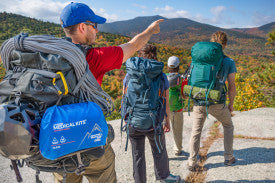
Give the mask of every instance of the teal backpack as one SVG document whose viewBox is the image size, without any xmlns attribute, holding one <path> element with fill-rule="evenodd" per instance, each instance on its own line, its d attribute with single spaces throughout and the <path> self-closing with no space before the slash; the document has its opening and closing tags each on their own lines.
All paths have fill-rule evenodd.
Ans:
<svg viewBox="0 0 275 183">
<path fill-rule="evenodd" d="M 162 149 L 162 145 L 159 140 L 162 130 L 162 122 L 166 113 L 166 102 L 164 96 L 164 84 L 162 71 L 165 64 L 152 59 L 147 59 L 139 57 L 132 57 L 126 61 L 126 70 L 127 72 L 125 86 L 125 90 L 122 101 L 121 110 L 122 121 L 121 122 L 121 131 L 127 131 L 127 137 L 126 146 L 125 150 L 127 150 L 129 130 L 129 124 L 136 130 L 144 132 L 154 130 L 155 136 L 155 141 L 159 151 Z M 123 121 L 127 124 L 123 126 Z"/>
<path fill-rule="evenodd" d="M 192 99 L 199 105 L 206 106 L 206 113 L 207 111 L 207 106 L 212 104 L 219 103 L 222 95 L 226 94 L 226 88 L 221 77 L 222 65 L 223 60 L 225 56 L 224 56 L 221 44 L 214 42 L 198 42 L 192 47 L 191 52 L 192 62 L 190 66 L 190 72 L 188 81 L 188 85 L 184 85 L 184 94 L 189 96 L 188 103 L 188 111 L 190 111 L 190 99 Z"/>
</svg>

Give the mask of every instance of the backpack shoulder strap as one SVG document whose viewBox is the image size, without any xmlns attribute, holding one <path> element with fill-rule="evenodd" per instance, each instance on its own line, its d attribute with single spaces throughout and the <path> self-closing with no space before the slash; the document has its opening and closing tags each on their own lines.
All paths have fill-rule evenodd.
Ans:
<svg viewBox="0 0 275 183">
<path fill-rule="evenodd" d="M 123 95 L 125 95 L 127 93 L 128 85 L 130 78 L 131 77 L 127 74 L 126 73 L 125 80 L 125 85 L 123 85 Z"/>
</svg>

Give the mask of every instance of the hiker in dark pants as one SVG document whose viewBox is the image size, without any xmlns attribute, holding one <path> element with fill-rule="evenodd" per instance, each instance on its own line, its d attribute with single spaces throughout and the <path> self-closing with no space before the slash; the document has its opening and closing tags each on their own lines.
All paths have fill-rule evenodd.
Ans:
<svg viewBox="0 0 275 183">
<path fill-rule="evenodd" d="M 130 141 L 132 145 L 133 169 L 133 174 L 135 183 L 146 183 L 146 173 L 145 150 L 145 137 L 147 137 L 150 143 L 152 151 L 154 162 L 154 167 L 156 179 L 165 182 L 169 181 L 170 182 L 177 182 L 180 180 L 180 176 L 175 176 L 170 173 L 169 166 L 169 162 L 167 153 L 165 141 L 165 137 L 164 133 L 170 131 L 169 110 L 169 85 L 166 74 L 162 73 L 162 78 L 164 82 L 164 89 L 163 93 L 166 100 L 166 113 L 165 122 L 163 126 L 163 130 L 161 130 L 160 140 L 160 144 L 162 144 L 163 148 L 160 152 L 156 144 L 155 138 L 155 134 L 154 129 L 152 129 L 145 131 L 138 130 L 129 125 L 129 135 Z M 138 53 L 138 57 L 157 60 L 157 50 L 154 45 L 146 44 Z M 123 93 L 125 94 L 127 86 L 126 85 L 127 75 L 126 75 L 123 82 Z"/>
<path fill-rule="evenodd" d="M 73 43 L 91 47 L 87 51 L 86 58 L 90 70 L 100 85 L 101 85 L 103 77 L 105 73 L 114 69 L 120 69 L 122 64 L 138 50 L 144 46 L 148 42 L 152 35 L 160 32 L 159 23 L 163 21 L 162 19 L 156 21 L 149 25 L 147 29 L 141 33 L 137 35 L 127 43 L 117 46 L 113 46 L 96 48 L 92 48 L 91 45 L 95 43 L 96 35 L 98 32 L 97 25 L 105 23 L 106 19 L 95 14 L 88 6 L 82 3 L 71 3 L 62 10 L 60 18 L 62 26 L 67 37 L 70 37 Z M 97 160 L 92 161 L 88 167 L 86 167 L 84 174 L 80 175 L 73 173 L 67 174 L 66 183 L 81 183 L 84 175 L 90 183 L 113 183 L 117 182 L 115 167 L 115 155 L 110 144 L 104 146 L 105 150 L 104 155 Z M 59 173 L 54 173 L 56 183 L 60 183 L 63 182 L 63 175 Z"/>
<path fill-rule="evenodd" d="M 231 113 L 234 111 L 233 106 L 234 100 L 236 93 L 235 82 L 235 78 L 236 68 L 234 60 L 233 60 L 228 57 L 224 57 L 222 63 L 221 71 L 222 75 L 222 80 L 220 81 L 223 85 L 228 80 L 228 94 L 229 102 L 228 107 L 225 103 L 226 99 L 226 94 L 221 98 L 219 103 L 209 105 L 207 109 L 209 114 L 213 115 L 217 120 L 221 122 L 224 130 L 224 150 L 225 148 L 224 156 L 224 160 L 225 158 L 224 164 L 228 166 L 232 165 L 236 161 L 233 155 L 233 131 L 234 129 L 231 117 Z M 202 128 L 207 115 L 206 108 L 205 104 L 204 106 L 198 104 L 199 100 L 194 100 L 193 114 L 194 116 L 192 131 L 190 142 L 190 156 L 188 160 L 188 170 L 192 171 L 196 170 L 198 166 L 197 163 L 197 156 L 199 151 L 200 145 L 200 140 Z M 219 31 L 212 34 L 211 38 L 211 42 L 216 42 L 221 44 L 223 50 L 226 46 L 227 42 L 227 35 L 223 32 Z"/>
</svg>

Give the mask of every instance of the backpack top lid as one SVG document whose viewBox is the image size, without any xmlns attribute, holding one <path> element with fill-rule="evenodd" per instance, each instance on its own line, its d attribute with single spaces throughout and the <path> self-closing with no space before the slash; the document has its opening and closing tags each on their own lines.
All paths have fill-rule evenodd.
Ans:
<svg viewBox="0 0 275 183">
<path fill-rule="evenodd" d="M 223 58 L 223 53 L 222 46 L 220 43 L 214 42 L 198 42 L 192 47 L 191 51 L 192 63 L 196 63 L 204 65 L 208 65 L 208 64 L 216 66 L 219 66 L 222 60 L 221 58 Z"/>
<path fill-rule="evenodd" d="M 131 75 L 131 77 L 139 78 L 143 75 L 146 74 L 147 77 L 151 78 L 151 79 L 156 77 L 157 76 L 162 73 L 162 72 L 164 65 L 162 62 L 157 61 L 153 59 L 148 59 L 140 57 L 131 57 L 133 58 L 129 58 L 126 62 L 126 70 L 129 75 Z"/>
</svg>

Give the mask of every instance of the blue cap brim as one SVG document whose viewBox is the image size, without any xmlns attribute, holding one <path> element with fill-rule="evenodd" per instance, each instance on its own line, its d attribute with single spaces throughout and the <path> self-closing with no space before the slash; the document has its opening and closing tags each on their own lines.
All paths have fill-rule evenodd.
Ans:
<svg viewBox="0 0 275 183">
<path fill-rule="evenodd" d="M 106 22 L 106 19 L 100 16 L 96 15 L 94 15 L 94 16 L 90 18 L 90 21 L 94 23 L 103 24 Z"/>
</svg>

